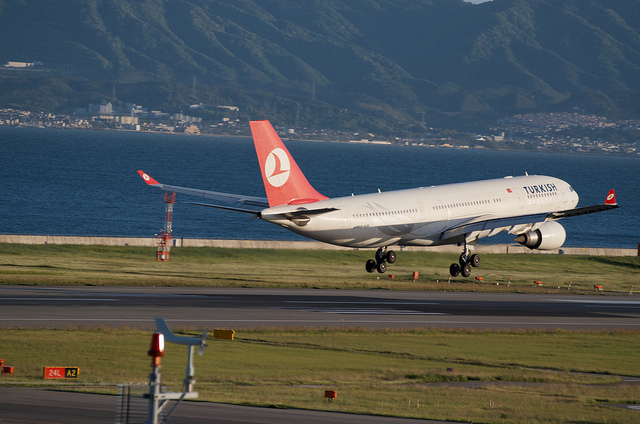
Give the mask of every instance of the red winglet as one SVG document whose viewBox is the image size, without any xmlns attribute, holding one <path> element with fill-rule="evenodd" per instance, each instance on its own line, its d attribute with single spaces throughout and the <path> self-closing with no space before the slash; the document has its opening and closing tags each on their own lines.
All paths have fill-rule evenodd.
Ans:
<svg viewBox="0 0 640 424">
<path fill-rule="evenodd" d="M 159 184 L 156 180 L 152 178 L 147 174 L 141 170 L 136 171 L 139 173 L 139 174 L 148 185 L 159 185 Z"/>
<path fill-rule="evenodd" d="M 615 196 L 615 192 L 612 188 L 612 190 L 610 190 L 605 201 L 605 205 L 615 205 L 617 204 Z"/>
</svg>

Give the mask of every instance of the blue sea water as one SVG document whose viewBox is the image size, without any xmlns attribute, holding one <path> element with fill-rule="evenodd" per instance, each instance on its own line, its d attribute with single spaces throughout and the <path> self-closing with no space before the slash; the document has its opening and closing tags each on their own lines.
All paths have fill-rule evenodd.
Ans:
<svg viewBox="0 0 640 424">
<path fill-rule="evenodd" d="M 181 186 L 265 197 L 264 190 L 251 138 L 215 137 L 123 132 L 109 132 L 0 127 L 1 168 L 0 233 L 69 235 L 152 236 L 162 229 L 164 213 L 163 192 L 146 186 L 135 170 L 142 169 L 161 182 Z M 620 209 L 561 220 L 568 233 L 565 246 L 636 248 L 640 240 L 640 158 L 627 157 L 430 148 L 410 146 L 355 144 L 299 141 L 292 140 L 285 143 L 312 185 L 320 192 L 329 197 L 443 184 L 524 174 L 552 175 L 569 182 L 580 195 L 580 206 L 602 203 L 609 189 L 615 188 Z M 185 204 L 195 198 L 178 194 L 174 212 L 173 237 L 197 238 L 303 240 L 300 236 L 247 215 Z M 510 242 L 512 236 L 499 236 L 482 240 L 486 243 Z"/>
</svg>

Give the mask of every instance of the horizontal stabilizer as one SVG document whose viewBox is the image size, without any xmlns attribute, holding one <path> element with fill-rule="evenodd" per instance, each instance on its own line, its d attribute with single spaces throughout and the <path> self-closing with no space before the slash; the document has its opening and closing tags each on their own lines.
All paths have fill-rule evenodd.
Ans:
<svg viewBox="0 0 640 424">
<path fill-rule="evenodd" d="M 301 209 L 292 211 L 272 213 L 264 212 L 260 214 L 260 218 L 268 221 L 272 221 L 282 217 L 292 222 L 297 225 L 302 227 L 307 225 L 311 219 L 311 217 L 320 215 L 335 211 L 340 209 L 329 207 L 328 208 L 308 209 Z"/>
<path fill-rule="evenodd" d="M 213 208 L 226 210 L 245 213 L 251 214 L 256 216 L 256 218 L 259 214 L 259 212 L 254 210 L 248 209 L 238 208 L 234 207 L 217 205 L 200 203 L 192 202 L 187 202 L 187 204 L 188 204 Z"/>
<path fill-rule="evenodd" d="M 302 209 L 291 212 L 288 212 L 287 215 L 295 216 L 299 216 L 303 215 L 312 216 L 319 215 L 338 210 L 337 208 L 329 207 L 330 208 L 310 209 Z"/>
<path fill-rule="evenodd" d="M 330 207 L 329 208 L 309 209 L 301 209 L 293 211 L 280 212 L 274 213 L 263 213 L 263 217 L 267 215 L 271 217 L 280 216 L 286 217 L 288 219 L 296 219 L 300 218 L 320 215 L 338 210 L 340 210 L 336 208 Z"/>
</svg>

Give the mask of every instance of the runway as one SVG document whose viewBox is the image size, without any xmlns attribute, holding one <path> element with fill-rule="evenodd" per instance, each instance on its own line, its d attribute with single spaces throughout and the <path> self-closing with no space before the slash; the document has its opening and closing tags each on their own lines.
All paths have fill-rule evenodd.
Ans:
<svg viewBox="0 0 640 424">
<path fill-rule="evenodd" d="M 493 293 L 364 291 L 296 289 L 257 289 L 145 287 L 80 287 L 0 286 L 0 327 L 41 327 L 64 328 L 70 325 L 119 327 L 126 326 L 150 330 L 154 328 L 154 317 L 162 317 L 172 326 L 239 329 L 270 327 L 295 328 L 311 327 L 418 328 L 562 329 L 640 329 L 640 298 L 633 296 L 582 295 L 578 296 L 558 292 L 539 294 Z"/>
<path fill-rule="evenodd" d="M 171 327 L 243 329 L 269 327 L 296 328 L 356 327 L 373 328 L 429 328 L 548 329 L 559 328 L 575 330 L 604 329 L 640 329 L 640 299 L 635 296 L 577 296 L 563 293 L 519 294 L 515 293 L 421 292 L 322 290 L 137 287 L 19 286 L 1 286 L 0 291 L 0 327 L 41 327 L 64 328 L 70 325 L 119 327 L 123 326 L 154 330 L 154 317 L 163 317 Z M 85 422 L 105 423 L 114 422 L 116 397 L 73 393 L 62 393 L 30 388 L 0 387 L 0 407 L 3 423 L 71 424 Z M 170 422 L 177 423 L 204 423 L 213 420 L 218 423 L 291 423 L 306 422 L 310 424 L 339 423 L 389 423 L 408 424 L 427 421 L 309 411 L 269 409 L 205 403 L 186 402 L 178 407 Z"/>
<path fill-rule="evenodd" d="M 0 387 L 0 422 L 4 424 L 114 424 L 115 420 L 116 396 L 66 392 L 29 388 Z M 251 407 L 201 402 L 182 402 L 166 421 L 173 424 L 297 424 L 301 423 L 318 424 L 410 424 L 445 423 L 440 421 L 410 419 L 303 410 Z M 142 419 L 133 422 L 142 423 L 146 414 L 134 416 Z"/>
</svg>

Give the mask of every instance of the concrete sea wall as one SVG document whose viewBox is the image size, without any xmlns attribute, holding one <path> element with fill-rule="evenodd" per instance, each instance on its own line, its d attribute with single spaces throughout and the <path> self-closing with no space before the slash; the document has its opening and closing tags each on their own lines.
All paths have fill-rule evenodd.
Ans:
<svg viewBox="0 0 640 424">
<path fill-rule="evenodd" d="M 156 247 L 158 243 L 158 238 L 125 237 L 71 236 L 45 235 L 0 235 L 0 243 L 35 244 L 63 244 L 86 245 L 125 246 L 139 246 Z M 210 247 L 233 248 L 244 248 L 329 250 L 352 250 L 352 248 L 339 247 L 320 242 L 310 241 L 283 241 L 249 240 L 192 239 L 175 238 L 172 245 L 178 247 Z M 556 254 L 602 256 L 637 256 L 640 249 L 583 248 L 574 248 L 570 247 L 546 251 L 532 251 L 524 246 L 508 244 L 498 244 L 494 245 L 479 245 L 474 247 L 474 252 L 481 253 L 496 253 L 519 254 L 531 253 L 542 254 Z M 396 247 L 396 251 L 430 251 L 460 253 L 461 247 L 453 245 L 448 246 L 426 247 Z"/>
</svg>

